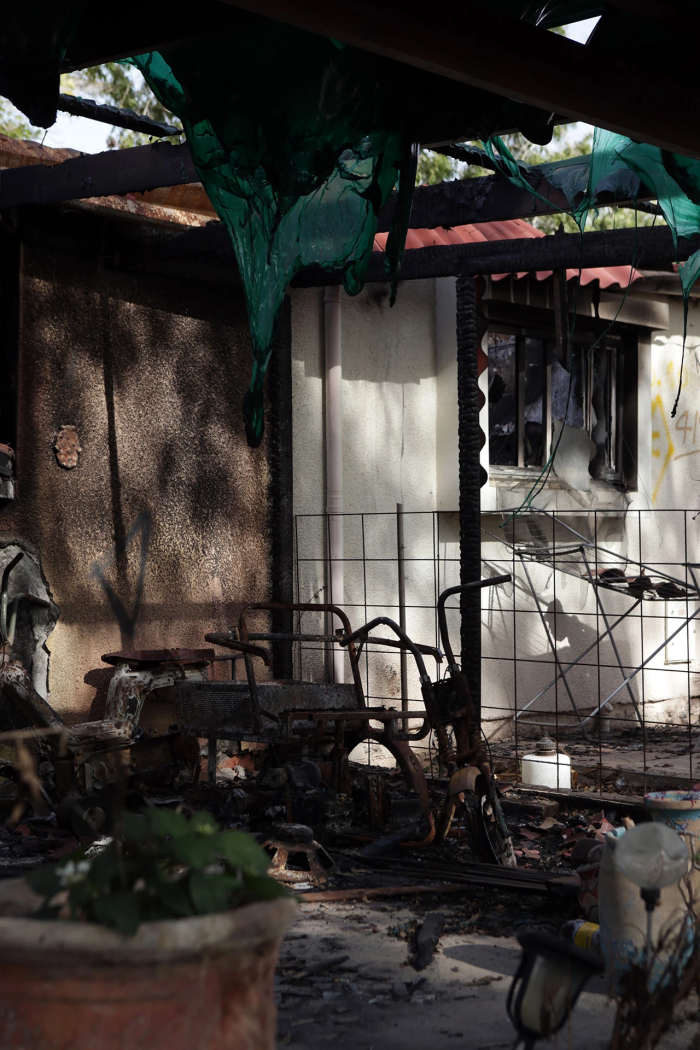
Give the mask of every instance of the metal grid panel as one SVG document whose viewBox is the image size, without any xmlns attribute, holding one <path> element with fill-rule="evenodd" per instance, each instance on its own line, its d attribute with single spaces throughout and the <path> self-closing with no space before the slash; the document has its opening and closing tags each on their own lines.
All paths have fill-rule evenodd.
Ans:
<svg viewBox="0 0 700 1050">
<path fill-rule="evenodd" d="M 700 779 L 700 649 L 696 654 L 694 625 L 700 621 L 696 558 L 700 543 L 700 515 L 688 510 L 568 510 L 560 515 L 533 509 L 502 527 L 508 512 L 483 515 L 482 578 L 512 572 L 514 582 L 482 592 L 482 664 L 484 727 L 494 757 L 508 762 L 503 776 L 518 783 L 520 759 L 544 730 L 574 755 L 591 791 L 612 792 L 608 768 L 628 752 L 640 752 L 639 772 L 624 775 L 638 793 L 665 785 L 691 786 Z M 459 582 L 459 515 L 455 512 L 405 512 L 406 615 L 408 632 L 416 641 L 438 644 L 433 605 L 440 591 Z M 343 604 L 354 627 L 382 613 L 398 618 L 398 556 L 395 513 L 345 514 L 345 530 L 354 537 L 345 547 L 346 600 Z M 298 601 L 311 601 L 324 589 L 328 563 L 323 514 L 296 516 L 296 588 Z M 362 670 L 368 704 L 395 704 L 400 695 L 399 654 L 377 645 L 363 649 Z M 324 646 L 297 645 L 294 658 L 306 677 L 322 681 L 327 673 Z M 459 606 L 454 600 L 445 612 L 453 639 L 459 637 Z M 418 680 L 409 658 L 409 699 L 419 700 Z M 431 741 L 413 748 L 429 762 Z M 566 675 L 582 718 L 577 718 L 562 672 Z M 443 668 L 430 667 L 431 677 L 443 676 Z M 423 543 L 423 532 L 433 537 L 433 545 Z M 662 751 L 676 748 L 668 763 Z M 608 571 L 617 568 L 624 581 Z"/>
<path fill-rule="evenodd" d="M 185 731 L 208 736 L 230 727 L 254 729 L 254 718 L 253 707 L 248 684 L 244 682 L 200 682 L 180 681 L 177 686 L 180 726 Z"/>
</svg>

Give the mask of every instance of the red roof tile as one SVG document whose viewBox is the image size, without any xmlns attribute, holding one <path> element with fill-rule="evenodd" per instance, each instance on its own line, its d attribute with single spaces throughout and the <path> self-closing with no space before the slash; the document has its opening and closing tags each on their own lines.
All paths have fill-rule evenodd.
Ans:
<svg viewBox="0 0 700 1050">
<path fill-rule="evenodd" d="M 545 233 L 521 219 L 456 226 L 452 228 L 420 229 L 409 229 L 405 245 L 408 250 L 431 246 L 499 240 L 545 237 Z M 616 285 L 623 287 L 642 277 L 641 273 L 629 266 L 585 268 L 581 273 L 582 286 L 597 280 L 601 289 Z M 388 233 L 375 234 L 374 247 L 375 251 L 384 251 Z M 551 276 L 552 271 L 536 271 L 536 277 L 540 282 Z M 567 272 L 567 280 L 576 277 L 579 271 L 570 268 Z M 493 280 L 500 280 L 511 275 L 506 273 L 491 275 Z M 525 276 L 526 272 L 515 273 L 516 279 Z"/>
</svg>

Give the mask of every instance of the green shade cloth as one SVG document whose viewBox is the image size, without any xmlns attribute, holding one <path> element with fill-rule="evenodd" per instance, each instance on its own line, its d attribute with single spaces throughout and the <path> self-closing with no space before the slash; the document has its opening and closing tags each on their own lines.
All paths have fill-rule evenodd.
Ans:
<svg viewBox="0 0 700 1050">
<path fill-rule="evenodd" d="M 394 287 L 405 240 L 417 158 L 403 114 L 390 95 L 344 45 L 275 23 L 255 23 L 245 31 L 132 58 L 163 105 L 181 119 L 198 173 L 216 211 L 231 237 L 247 300 L 253 348 L 252 375 L 244 406 L 248 442 L 257 447 L 264 433 L 263 381 L 286 288 L 297 272 L 312 265 L 340 273 L 346 291 L 355 295 L 364 285 L 380 211 L 398 180 L 399 197 L 385 263 L 393 275 Z"/>
<path fill-rule="evenodd" d="M 545 200 L 532 186 L 541 175 L 564 193 L 571 207 L 571 214 L 583 232 L 589 211 L 599 206 L 602 194 L 613 194 L 616 199 L 636 199 L 642 184 L 652 191 L 671 231 L 676 249 L 679 237 L 686 238 L 700 233 L 700 162 L 647 144 L 637 143 L 624 136 L 596 128 L 591 155 L 587 157 L 530 166 L 516 160 L 498 136 L 486 142 L 486 150 L 499 171 L 515 184 L 529 190 L 535 198 Z M 688 304 L 691 289 L 700 275 L 700 251 L 696 251 L 686 262 L 678 264 L 684 307 L 684 354 Z M 671 416 L 676 414 L 681 385 L 679 380 L 679 391 Z"/>
<path fill-rule="evenodd" d="M 398 184 L 397 202 L 383 261 L 392 281 L 392 305 L 408 225 L 417 161 L 417 142 L 490 136 L 496 128 L 519 126 L 536 142 L 551 140 L 553 115 L 287 25 L 243 14 L 235 29 L 129 59 L 142 73 L 162 104 L 181 119 L 196 169 L 218 215 L 231 237 L 247 301 L 253 347 L 252 377 L 243 407 L 249 444 L 258 446 L 264 433 L 263 383 L 285 290 L 298 271 L 311 266 L 338 273 L 348 294 L 357 294 L 364 286 L 379 214 Z"/>
</svg>

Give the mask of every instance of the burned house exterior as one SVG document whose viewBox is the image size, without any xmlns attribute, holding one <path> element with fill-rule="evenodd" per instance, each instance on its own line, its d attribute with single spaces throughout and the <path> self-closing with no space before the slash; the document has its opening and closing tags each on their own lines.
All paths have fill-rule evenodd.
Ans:
<svg viewBox="0 0 700 1050">
<path fill-rule="evenodd" d="M 99 718 L 111 669 L 100 657 L 110 651 L 204 646 L 205 631 L 226 629 L 238 602 L 271 598 L 275 511 L 275 403 L 269 403 L 268 444 L 254 451 L 246 444 L 241 411 L 251 355 L 246 307 L 240 287 L 208 281 L 196 273 L 155 273 L 126 260 L 165 231 L 207 222 L 211 216 L 112 199 L 54 208 L 26 208 L 5 215 L 0 233 L 0 329 L 3 381 L 0 391 L 0 440 L 15 451 L 0 485 L 0 568 L 20 550 L 26 555 L 9 578 L 10 599 L 20 589 L 51 601 L 48 610 L 21 605 L 13 657 L 24 660 L 37 690 L 70 722 Z M 6 142 L 5 164 L 36 162 L 36 145 Z"/>
<path fill-rule="evenodd" d="M 101 658 L 111 651 L 201 646 L 206 632 L 227 629 L 245 601 L 279 599 L 342 604 L 355 627 L 380 613 L 398 616 L 401 585 L 409 635 L 430 645 L 436 642 L 435 600 L 440 590 L 459 581 L 459 516 L 456 276 L 403 281 L 393 310 L 387 284 L 370 284 L 354 299 L 329 288 L 291 287 L 268 380 L 267 438 L 259 449 L 248 448 L 240 408 L 251 365 L 248 317 L 232 256 L 178 254 L 178 231 L 210 225 L 215 214 L 201 187 L 186 186 L 10 213 L 2 230 L 1 333 L 5 381 L 0 396 L 0 441 L 13 450 L 0 477 L 3 568 L 20 549 L 27 555 L 11 577 L 10 596 L 22 587 L 52 604 L 21 612 L 13 654 L 24 661 L 38 691 L 71 721 L 99 717 L 112 670 Z M 579 570 L 562 574 L 550 557 L 523 574 L 518 545 L 536 543 L 538 512 L 553 514 L 585 542 L 682 578 L 693 559 L 693 459 L 698 427 L 694 414 L 696 298 L 690 300 L 685 368 L 678 412 L 673 417 L 682 339 L 682 302 L 674 273 L 584 269 L 579 290 L 569 273 L 569 320 L 575 317 L 569 358 L 557 351 L 554 278 L 547 272 L 484 277 L 479 307 L 481 346 L 482 575 L 512 572 L 516 582 L 485 593 L 482 620 L 482 715 L 490 733 L 512 733 L 513 715 L 547 687 L 554 663 L 574 660 L 603 630 L 594 591 Z M 654 659 L 606 710 L 633 718 L 635 702 L 659 718 L 691 718 L 697 693 L 693 619 L 665 646 L 664 641 L 697 607 L 686 598 L 658 601 L 644 622 L 632 617 L 618 632 L 619 660 L 606 650 L 569 671 L 566 686 L 542 695 L 523 721 L 575 723 L 569 689 L 586 718 L 620 682 L 620 663 L 633 670 L 656 648 Z M 375 652 L 365 663 L 365 692 L 371 700 L 419 699 L 417 672 L 409 663 L 405 688 L 398 654 Z M 273 675 L 318 680 L 347 676 L 342 655 L 330 662 L 323 645 L 287 651 Z M 410 231 L 407 248 L 469 240 L 537 235 L 525 222 L 517 221 L 442 231 Z M 5 164 L 64 160 L 32 144 L 5 143 Z M 330 331 L 340 332 L 342 380 L 332 395 L 328 372 Z M 398 553 L 396 505 L 403 506 L 403 558 Z M 529 499 L 516 533 L 507 519 Z M 610 614 L 622 615 L 630 602 L 615 596 Z"/>
<path fill-rule="evenodd" d="M 697 488 L 692 477 L 697 436 L 697 297 L 690 298 L 684 372 L 676 415 L 671 414 L 679 388 L 684 309 L 676 274 L 619 268 L 583 270 L 580 286 L 568 272 L 568 318 L 573 335 L 566 361 L 557 352 L 554 276 L 550 272 L 495 275 L 484 279 L 480 304 L 481 467 L 482 576 L 511 572 L 515 582 L 482 593 L 482 713 L 486 732 L 497 737 L 514 733 L 513 713 L 523 710 L 519 732 L 557 732 L 588 718 L 587 727 L 637 724 L 637 708 L 649 723 L 693 720 L 700 688 L 695 653 L 696 596 L 690 565 L 697 557 Z M 343 547 L 333 552 L 323 453 L 328 429 L 327 380 L 324 371 L 324 295 L 317 289 L 292 290 L 297 591 L 303 601 L 331 586 L 333 560 L 343 560 L 343 596 L 350 619 L 359 623 L 383 611 L 399 618 L 399 575 L 403 570 L 407 632 L 421 642 L 436 644 L 435 595 L 460 580 L 457 343 L 457 277 L 402 282 L 394 310 L 381 284 L 342 304 Z M 376 651 L 367 662 L 368 693 L 379 698 L 400 696 L 399 659 L 388 652 Z M 592 575 L 618 564 L 627 575 L 629 594 L 605 594 L 601 607 L 583 561 L 570 552 L 583 542 Z M 522 221 L 443 231 L 446 244 L 461 230 L 465 239 L 539 235 Z M 653 568 L 677 581 L 636 603 L 633 576 L 644 579 Z M 420 696 L 417 669 L 409 667 L 409 697 Z M 397 504 L 402 506 L 404 550 L 397 550 Z M 552 678 L 587 650 L 589 654 L 552 687 Z M 410 231 L 420 247 L 441 231 Z M 616 623 L 615 647 L 606 635 L 606 619 Z M 451 629 L 459 633 L 459 613 L 454 609 Z M 599 704 L 617 689 L 600 715 Z"/>
</svg>

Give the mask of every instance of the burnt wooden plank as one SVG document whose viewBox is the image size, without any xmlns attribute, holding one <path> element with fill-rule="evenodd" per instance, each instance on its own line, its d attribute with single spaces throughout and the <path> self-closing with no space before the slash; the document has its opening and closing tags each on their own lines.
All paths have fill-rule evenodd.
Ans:
<svg viewBox="0 0 700 1050">
<path fill-rule="evenodd" d="M 71 200 L 116 195 L 199 181 L 187 146 L 160 142 L 149 145 L 75 157 L 54 166 L 34 165 L 0 170 L 0 210 L 27 204 L 51 204 Z"/>
<path fill-rule="evenodd" d="M 453 245 L 434 246 L 406 251 L 400 273 L 401 281 L 451 276 L 470 276 L 503 273 L 634 265 L 647 269 L 668 268 L 672 262 L 685 260 L 700 247 L 700 236 L 678 240 L 678 253 L 674 247 L 669 227 L 658 227 L 573 234 Z M 294 286 L 308 286 L 340 283 L 340 276 L 310 269 L 294 278 Z M 388 281 L 384 268 L 384 253 L 374 252 L 366 278 L 369 283 Z"/>
<path fill-rule="evenodd" d="M 431 961 L 445 926 L 445 917 L 443 913 L 435 912 L 427 914 L 416 939 L 416 948 L 413 963 L 414 968 L 419 971 L 425 969 Z"/>
<path fill-rule="evenodd" d="M 84 198 L 126 194 L 199 181 L 187 144 L 155 143 L 151 145 L 72 158 L 54 166 L 37 164 L 0 171 L 0 209 L 30 204 L 46 204 Z M 538 199 L 526 189 L 514 185 L 501 175 L 495 174 L 419 188 L 415 191 L 411 214 L 411 228 L 451 227 L 478 222 L 490 222 L 567 211 L 569 206 L 562 192 L 543 179 L 533 175 L 533 189 L 546 200 Z M 379 215 L 378 233 L 389 229 L 395 207 L 394 197 Z M 632 202 L 610 196 L 599 199 L 599 204 Z M 643 188 L 636 198 L 641 201 L 651 199 L 652 194 Z"/>
</svg>

